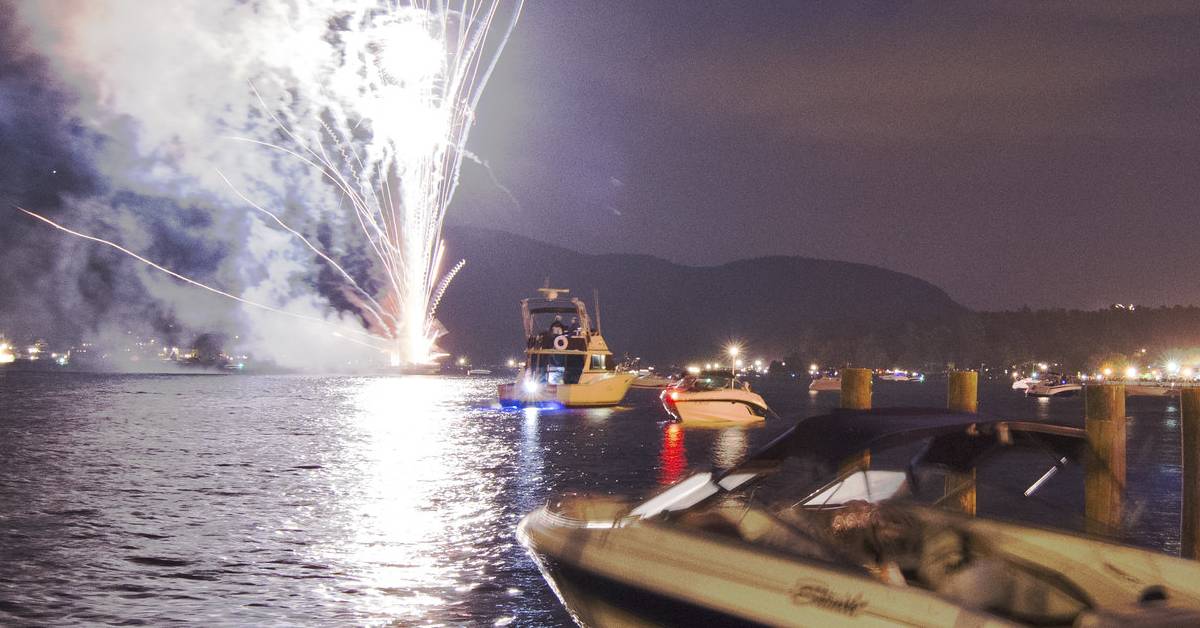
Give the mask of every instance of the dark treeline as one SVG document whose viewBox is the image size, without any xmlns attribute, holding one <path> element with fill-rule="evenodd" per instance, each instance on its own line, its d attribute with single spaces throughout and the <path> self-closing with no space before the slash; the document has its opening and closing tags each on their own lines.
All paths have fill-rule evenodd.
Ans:
<svg viewBox="0 0 1200 628">
<path fill-rule="evenodd" d="M 824 367 L 850 366 L 917 368 L 923 369 L 997 367 L 1036 362 L 1058 363 L 1066 371 L 1089 370 L 1107 366 L 1162 364 L 1170 360 L 1186 365 L 1200 365 L 1200 307 L 1173 306 L 1156 308 L 1140 307 L 1133 310 L 1118 308 L 1091 311 L 1058 309 L 991 312 L 972 312 L 935 322 L 900 321 L 886 328 L 837 325 L 811 326 L 797 331 L 786 358 L 789 369 L 804 370 L 813 362 Z"/>
</svg>

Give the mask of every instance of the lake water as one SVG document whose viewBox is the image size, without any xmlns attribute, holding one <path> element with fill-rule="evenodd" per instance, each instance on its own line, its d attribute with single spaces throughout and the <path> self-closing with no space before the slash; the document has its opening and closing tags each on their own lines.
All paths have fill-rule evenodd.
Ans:
<svg viewBox="0 0 1200 628">
<path fill-rule="evenodd" d="M 642 495 L 697 468 L 732 465 L 791 424 L 774 418 L 760 429 L 687 429 L 666 422 L 655 392 L 634 390 L 619 408 L 560 412 L 506 411 L 493 407 L 497 379 L 441 377 L 362 377 L 36 374 L 0 371 L 0 624 L 72 625 L 200 623 L 206 625 L 569 625 L 568 617 L 513 536 L 518 519 L 554 494 L 570 491 Z M 1177 554 L 1180 480 L 1178 402 L 1162 398 L 1129 400 L 1129 523 L 1136 543 Z M 1079 418 L 1080 399 L 1028 400 L 1000 383 L 982 386 L 981 411 L 1012 418 Z M 799 381 L 759 385 L 768 403 L 789 420 L 820 413 L 837 404 L 837 394 L 811 395 Z M 876 383 L 875 405 L 945 405 L 945 383 L 900 384 Z"/>
</svg>

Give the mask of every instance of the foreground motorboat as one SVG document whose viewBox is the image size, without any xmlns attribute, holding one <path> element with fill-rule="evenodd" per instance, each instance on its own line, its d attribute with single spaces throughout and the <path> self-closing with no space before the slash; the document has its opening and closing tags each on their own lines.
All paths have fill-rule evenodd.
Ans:
<svg viewBox="0 0 1200 628">
<path fill-rule="evenodd" d="M 599 322 L 593 327 L 584 303 L 579 298 L 567 298 L 568 289 L 542 288 L 541 297 L 521 300 L 521 305 L 526 341 L 525 362 L 516 382 L 499 385 L 498 391 L 499 403 L 506 407 L 592 407 L 616 405 L 621 402 L 635 378 L 635 374 L 618 370 L 612 354 L 600 332 Z"/>
<path fill-rule="evenodd" d="M 1025 388 L 1025 395 L 1033 397 L 1044 397 L 1067 396 L 1079 394 L 1082 389 L 1082 383 L 1058 373 L 1046 373 Z"/>
<path fill-rule="evenodd" d="M 525 516 L 516 534 L 573 618 L 583 626 L 756 625 L 786 626 L 883 625 L 938 626 L 1200 626 L 1200 563 L 1077 533 L 966 515 L 965 486 L 974 510 L 978 485 L 982 509 L 1006 514 L 1014 512 L 987 481 L 988 471 L 1020 465 L 1029 477 L 1008 491 L 1019 501 L 1024 484 L 1024 504 L 1046 501 L 1060 517 L 1075 516 L 1062 507 L 1063 493 L 1082 486 L 1080 464 L 1088 449 L 1083 429 L 1055 424 L 993 420 L 941 410 L 879 410 L 836 413 L 804 420 L 743 463 L 728 470 L 697 472 L 639 504 L 612 497 L 564 496 Z"/>
<path fill-rule="evenodd" d="M 771 411 L 761 396 L 751 391 L 749 384 L 738 379 L 730 372 L 707 371 L 696 375 L 690 375 L 664 390 L 660 396 L 664 408 L 672 418 L 686 424 L 709 424 L 713 425 L 750 424 L 762 422 Z"/>
</svg>

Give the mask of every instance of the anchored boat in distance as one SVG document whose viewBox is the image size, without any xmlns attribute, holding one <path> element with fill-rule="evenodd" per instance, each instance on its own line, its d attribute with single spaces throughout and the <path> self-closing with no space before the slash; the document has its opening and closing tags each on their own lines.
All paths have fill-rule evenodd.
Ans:
<svg viewBox="0 0 1200 628">
<path fill-rule="evenodd" d="M 697 375 L 689 375 L 659 394 L 664 408 L 672 418 L 685 424 L 744 425 L 763 422 L 771 411 L 761 396 L 750 390 L 749 384 L 739 379 L 730 371 L 704 371 Z"/>
<path fill-rule="evenodd" d="M 594 327 L 583 300 L 567 296 L 569 289 L 539 288 L 540 297 L 521 300 L 521 307 L 526 340 L 525 363 L 516 382 L 499 385 L 498 394 L 500 405 L 507 407 L 591 407 L 616 405 L 622 400 L 637 375 L 618 370 L 613 356 L 600 332 L 598 317 Z"/>
<path fill-rule="evenodd" d="M 809 385 L 809 392 L 837 391 L 841 391 L 841 377 L 839 371 L 827 371 L 823 373 L 819 372 L 812 372 L 813 378 Z"/>
</svg>

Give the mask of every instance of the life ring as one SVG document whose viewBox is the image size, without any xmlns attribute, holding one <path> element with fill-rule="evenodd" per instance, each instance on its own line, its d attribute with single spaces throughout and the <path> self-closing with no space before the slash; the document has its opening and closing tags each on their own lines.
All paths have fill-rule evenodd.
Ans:
<svg viewBox="0 0 1200 628">
<path fill-rule="evenodd" d="M 567 335 L 559 335 L 554 338 L 553 345 L 556 350 L 566 350 L 569 345 L 569 341 Z"/>
</svg>

